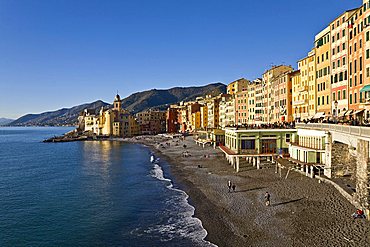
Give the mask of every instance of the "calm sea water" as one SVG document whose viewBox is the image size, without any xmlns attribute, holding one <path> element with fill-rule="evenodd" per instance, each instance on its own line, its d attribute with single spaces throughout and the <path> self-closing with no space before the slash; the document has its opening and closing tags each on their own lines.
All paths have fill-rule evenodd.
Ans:
<svg viewBox="0 0 370 247">
<path fill-rule="evenodd" d="M 187 203 L 187 194 L 173 186 L 167 164 L 162 160 L 158 166 L 149 162 L 150 150 L 140 145 L 106 141 L 100 142 L 41 143 L 46 138 L 67 132 L 71 128 L 0 128 L 0 246 L 213 246 L 202 239 L 207 235 L 199 220 L 192 217 L 195 209 Z"/>
</svg>

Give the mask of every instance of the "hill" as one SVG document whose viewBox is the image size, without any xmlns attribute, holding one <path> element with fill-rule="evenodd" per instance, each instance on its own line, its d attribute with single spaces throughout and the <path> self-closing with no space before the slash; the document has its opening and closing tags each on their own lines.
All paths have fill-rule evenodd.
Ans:
<svg viewBox="0 0 370 247">
<path fill-rule="evenodd" d="M 76 125 L 77 123 L 79 114 L 85 109 L 93 109 L 98 110 L 102 107 L 109 105 L 109 104 L 99 100 L 94 102 L 80 105 L 69 108 L 65 108 L 54 111 L 46 112 L 38 114 L 28 114 L 21 117 L 14 121 L 9 124 L 11 126 L 57 126 Z"/>
<path fill-rule="evenodd" d="M 136 113 L 148 109 L 154 108 L 164 110 L 171 104 L 177 103 L 181 101 L 188 101 L 200 96 L 204 96 L 208 94 L 216 95 L 226 92 L 226 86 L 221 83 L 215 83 L 204 86 L 198 87 L 177 87 L 169 89 L 158 90 L 156 89 L 135 93 L 123 99 L 122 102 L 123 107 L 133 113 Z M 80 113 L 85 109 L 93 109 L 97 112 L 102 106 L 105 107 L 110 105 L 100 100 L 99 100 L 94 102 L 80 105 L 70 108 L 65 108 L 53 111 L 37 114 L 27 114 L 14 121 L 9 124 L 11 126 L 57 126 L 76 125 L 78 120 L 77 119 Z"/>
<path fill-rule="evenodd" d="M 14 119 L 2 118 L 0 118 L 0 126 L 3 126 L 8 124 L 12 122 L 13 120 L 14 122 Z"/>
<path fill-rule="evenodd" d="M 133 94 L 126 98 L 122 100 L 123 107 L 134 113 L 136 113 L 148 109 L 153 108 L 157 108 L 162 110 L 166 109 L 171 104 L 177 103 L 181 101 L 189 101 L 194 99 L 200 96 L 204 96 L 208 94 L 216 95 L 226 92 L 226 86 L 221 83 L 214 83 L 205 86 L 197 87 L 177 87 L 165 90 L 160 90 L 154 89 Z"/>
</svg>

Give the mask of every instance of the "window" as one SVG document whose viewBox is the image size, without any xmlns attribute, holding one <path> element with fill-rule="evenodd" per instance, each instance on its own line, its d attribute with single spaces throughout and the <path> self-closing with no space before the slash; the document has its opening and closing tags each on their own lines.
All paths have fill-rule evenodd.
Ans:
<svg viewBox="0 0 370 247">
<path fill-rule="evenodd" d="M 356 105 L 357 101 L 357 93 L 354 93 L 354 102 Z"/>
<path fill-rule="evenodd" d="M 360 39 L 360 44 L 359 45 L 361 49 L 362 47 L 362 39 Z"/>
<path fill-rule="evenodd" d="M 329 104 L 329 95 L 327 95 L 327 104 Z"/>
<path fill-rule="evenodd" d="M 341 96 L 341 91 L 339 91 L 337 92 L 338 96 L 338 100 L 340 100 Z"/>
<path fill-rule="evenodd" d="M 370 77 L 370 67 L 367 67 L 366 70 L 366 77 Z"/>
<path fill-rule="evenodd" d="M 368 48 L 366 51 L 366 59 L 369 59 L 370 55 L 370 50 Z"/>
<path fill-rule="evenodd" d="M 326 55 L 326 60 L 329 59 L 329 54 L 327 50 Z"/>
<path fill-rule="evenodd" d="M 337 40 L 339 40 L 340 36 L 339 32 L 338 34 L 337 32 Z"/>
<path fill-rule="evenodd" d="M 345 37 L 345 30 L 342 30 L 342 36 Z"/>
<path fill-rule="evenodd" d="M 343 100 L 346 99 L 346 92 L 345 88 L 342 92 L 342 98 Z"/>
<path fill-rule="evenodd" d="M 346 65 L 346 61 L 345 57 L 343 57 L 342 62 L 343 66 Z"/>
<path fill-rule="evenodd" d="M 340 67 L 340 60 L 337 61 L 337 66 Z"/>
<path fill-rule="evenodd" d="M 362 74 L 360 74 L 359 79 L 360 79 L 359 84 L 362 84 L 363 83 Z"/>
<path fill-rule="evenodd" d="M 357 43 L 355 43 L 354 46 L 354 52 L 358 51 L 357 50 Z"/>
<path fill-rule="evenodd" d="M 336 99 L 335 95 L 336 97 L 336 95 L 333 91 L 332 96 L 334 102 Z"/>
<path fill-rule="evenodd" d="M 358 72 L 357 71 L 357 60 L 354 60 L 354 73 Z"/>
<path fill-rule="evenodd" d="M 352 63 L 350 61 L 350 69 L 349 67 L 350 71 L 351 72 L 349 72 L 351 76 L 352 74 Z"/>
<path fill-rule="evenodd" d="M 340 51 L 340 46 L 338 46 L 337 49 L 337 53 L 341 52 Z"/>
<path fill-rule="evenodd" d="M 318 105 L 320 105 L 320 97 L 318 97 Z"/>
<path fill-rule="evenodd" d="M 325 100 L 323 95 L 322 97 L 322 105 L 326 104 L 325 103 Z"/>
<path fill-rule="evenodd" d="M 349 103 L 352 104 L 352 94 L 348 95 L 350 96 L 349 99 Z"/>
<path fill-rule="evenodd" d="M 362 71 L 362 57 L 360 57 L 359 60 L 359 70 Z"/>
<path fill-rule="evenodd" d="M 368 30 L 366 33 L 366 41 L 369 41 L 370 39 L 370 32 Z"/>
<path fill-rule="evenodd" d="M 250 149 L 254 150 L 255 148 L 255 140 L 241 140 L 241 149 Z"/>
<path fill-rule="evenodd" d="M 345 43 L 342 44 L 342 49 L 345 50 Z"/>
</svg>

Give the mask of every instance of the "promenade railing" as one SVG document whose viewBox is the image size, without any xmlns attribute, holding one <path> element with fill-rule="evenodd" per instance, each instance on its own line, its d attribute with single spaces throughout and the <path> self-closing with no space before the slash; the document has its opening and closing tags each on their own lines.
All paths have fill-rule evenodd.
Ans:
<svg viewBox="0 0 370 247">
<path fill-rule="evenodd" d="M 370 138 L 370 127 L 352 126 L 336 124 L 318 123 L 296 123 L 296 128 L 311 129 L 321 130 L 326 131 L 333 131 L 345 134 L 357 136 L 357 137 Z"/>
</svg>

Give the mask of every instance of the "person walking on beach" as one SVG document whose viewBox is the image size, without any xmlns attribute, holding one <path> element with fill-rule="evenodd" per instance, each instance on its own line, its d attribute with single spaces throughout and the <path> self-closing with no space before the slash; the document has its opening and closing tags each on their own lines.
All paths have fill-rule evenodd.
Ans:
<svg viewBox="0 0 370 247">
<path fill-rule="evenodd" d="M 232 186 L 233 192 L 235 192 L 236 186 L 234 183 Z"/>
<path fill-rule="evenodd" d="M 232 185 L 230 179 L 228 182 L 228 192 L 231 192 L 231 189 Z"/>
<path fill-rule="evenodd" d="M 270 194 L 267 192 L 266 192 L 264 197 L 265 199 L 265 204 L 266 206 L 270 206 Z"/>
</svg>

